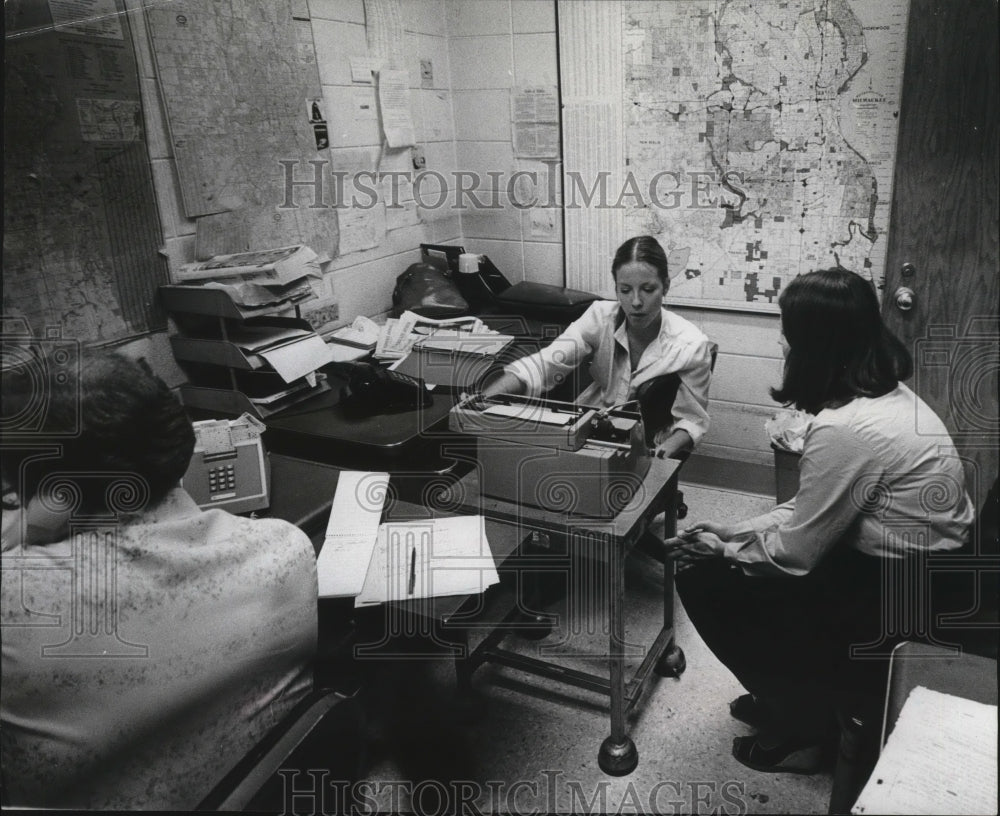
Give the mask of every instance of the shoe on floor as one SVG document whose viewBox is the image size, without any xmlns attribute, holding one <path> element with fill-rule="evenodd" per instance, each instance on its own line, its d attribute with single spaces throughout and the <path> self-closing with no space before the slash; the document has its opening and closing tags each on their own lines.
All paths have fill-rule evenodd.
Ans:
<svg viewBox="0 0 1000 816">
<path fill-rule="evenodd" d="M 762 747 L 758 736 L 734 737 L 732 751 L 735 759 L 745 766 L 757 771 L 774 773 L 815 774 L 822 768 L 825 754 L 824 744 L 820 741 L 797 739 L 786 740 L 770 748 Z"/>
<path fill-rule="evenodd" d="M 767 727 L 771 722 L 772 718 L 763 702 L 752 694 L 748 693 L 739 696 L 729 703 L 730 715 L 751 727 L 759 729 Z"/>
</svg>

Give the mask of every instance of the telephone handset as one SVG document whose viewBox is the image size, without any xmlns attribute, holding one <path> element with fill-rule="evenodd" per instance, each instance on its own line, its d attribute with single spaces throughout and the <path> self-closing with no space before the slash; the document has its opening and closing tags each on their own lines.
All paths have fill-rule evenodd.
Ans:
<svg viewBox="0 0 1000 816">
<path fill-rule="evenodd" d="M 429 406 L 433 399 L 421 381 L 402 373 L 368 363 L 344 363 L 337 366 L 335 372 L 346 380 L 340 391 L 340 406 L 347 417 L 363 417 L 409 410 Z"/>
</svg>

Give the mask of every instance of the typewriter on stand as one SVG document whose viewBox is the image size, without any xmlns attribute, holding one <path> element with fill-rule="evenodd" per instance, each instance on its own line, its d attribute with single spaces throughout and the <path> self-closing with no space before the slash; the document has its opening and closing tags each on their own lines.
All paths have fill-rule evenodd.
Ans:
<svg viewBox="0 0 1000 816">
<path fill-rule="evenodd" d="M 481 492 L 485 496 L 575 516 L 604 519 L 615 517 L 629 502 L 645 477 L 650 462 L 638 411 L 593 408 L 552 400 L 505 395 L 493 397 L 474 396 L 462 400 L 450 410 L 449 430 L 475 437 Z"/>
</svg>

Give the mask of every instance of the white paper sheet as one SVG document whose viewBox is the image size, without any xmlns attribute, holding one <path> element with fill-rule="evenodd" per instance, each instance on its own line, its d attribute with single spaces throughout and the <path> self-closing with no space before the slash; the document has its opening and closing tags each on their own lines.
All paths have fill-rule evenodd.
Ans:
<svg viewBox="0 0 1000 816">
<path fill-rule="evenodd" d="M 390 476 L 383 472 L 345 471 L 340 474 L 323 545 L 317 561 L 319 597 L 356 597 L 362 590 L 376 544 L 380 519 Z"/>
<path fill-rule="evenodd" d="M 409 74 L 402 70 L 383 70 L 378 73 L 378 97 L 383 129 L 387 146 L 391 148 L 410 146 L 415 144 L 414 128 L 410 109 L 409 90 Z"/>
<path fill-rule="evenodd" d="M 997 814 L 997 789 L 998 780 L 997 767 L 998 708 L 918 686 L 909 695 L 871 776 L 852 810 L 856 814 Z"/>
<path fill-rule="evenodd" d="M 315 371 L 322 366 L 335 360 L 331 347 L 320 336 L 313 334 L 298 340 L 272 349 L 264 349 L 259 352 L 282 378 L 287 384 Z"/>
<path fill-rule="evenodd" d="M 565 426 L 579 418 L 579 412 L 559 412 L 541 407 L 518 403 L 511 405 L 491 405 L 481 412 L 486 415 L 516 418 L 526 422 L 560 426 Z"/>
<path fill-rule="evenodd" d="M 356 600 L 356 606 L 442 596 L 479 594 L 500 580 L 485 532 L 483 516 L 462 516 L 409 522 L 391 522 L 381 526 L 364 587 Z"/>
</svg>

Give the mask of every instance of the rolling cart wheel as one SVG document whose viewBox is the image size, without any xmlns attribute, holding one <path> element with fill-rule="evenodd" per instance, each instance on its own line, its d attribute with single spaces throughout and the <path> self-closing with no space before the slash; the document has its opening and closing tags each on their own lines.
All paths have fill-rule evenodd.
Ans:
<svg viewBox="0 0 1000 816">
<path fill-rule="evenodd" d="M 656 663 L 655 668 L 657 675 L 664 677 L 679 677 L 684 671 L 686 667 L 686 659 L 682 649 L 676 645 L 672 645 Z"/>
<path fill-rule="evenodd" d="M 602 743 L 598 756 L 598 764 L 603 772 L 612 776 L 623 776 L 631 773 L 636 767 L 638 763 L 638 753 L 635 745 L 629 736 L 624 737 L 624 741 L 620 743 L 616 742 L 609 736 Z"/>
</svg>

